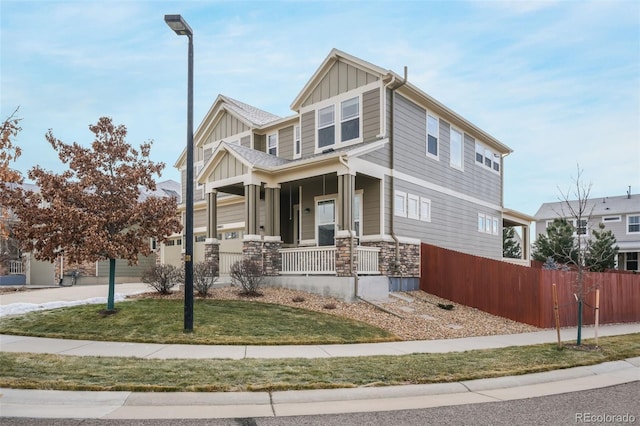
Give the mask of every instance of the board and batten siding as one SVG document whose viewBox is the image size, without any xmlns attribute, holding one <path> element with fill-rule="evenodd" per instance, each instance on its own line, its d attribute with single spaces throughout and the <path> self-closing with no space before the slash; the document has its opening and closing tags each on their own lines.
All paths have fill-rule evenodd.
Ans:
<svg viewBox="0 0 640 426">
<path fill-rule="evenodd" d="M 330 69 L 325 76 L 317 85 L 303 103 L 303 107 L 311 105 L 365 85 L 379 80 L 378 76 L 374 75 L 345 62 L 337 61 Z"/>
<path fill-rule="evenodd" d="M 208 137 L 205 144 L 211 143 L 227 138 L 249 130 L 251 129 L 244 123 L 235 117 L 227 113 L 224 113 Z"/>
</svg>

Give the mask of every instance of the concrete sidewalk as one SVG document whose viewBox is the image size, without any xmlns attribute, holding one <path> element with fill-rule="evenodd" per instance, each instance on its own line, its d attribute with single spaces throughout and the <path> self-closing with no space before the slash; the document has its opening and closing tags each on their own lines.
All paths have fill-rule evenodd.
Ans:
<svg viewBox="0 0 640 426">
<path fill-rule="evenodd" d="M 518 376 L 476 380 L 456 383 L 368 388 L 276 392 L 192 393 L 82 392 L 0 389 L 0 417 L 147 419 L 176 418 L 264 417 L 410 409 L 520 399 L 603 387 L 640 381 L 640 357 L 592 366 Z M 400 355 L 412 353 L 440 353 L 556 342 L 556 330 L 543 330 L 531 333 L 438 340 L 346 345 L 260 346 L 182 345 L 83 341 L 0 335 L 0 350 L 4 352 L 27 352 L 82 356 L 117 356 L 161 359 L 213 358 L 228 359 L 263 358 L 318 358 L 379 355 Z M 5 309 L 15 304 L 32 303 L 45 306 L 52 302 L 86 300 L 101 296 L 106 290 L 106 286 L 79 286 L 0 295 L 0 308 Z M 599 337 L 640 332 L 640 324 L 602 325 L 598 331 Z M 118 284 L 115 289 L 118 294 L 132 294 L 148 290 L 145 284 Z M 568 328 L 561 331 L 563 340 L 575 340 L 576 328 Z M 583 339 L 594 337 L 594 327 L 583 327 Z"/>
</svg>

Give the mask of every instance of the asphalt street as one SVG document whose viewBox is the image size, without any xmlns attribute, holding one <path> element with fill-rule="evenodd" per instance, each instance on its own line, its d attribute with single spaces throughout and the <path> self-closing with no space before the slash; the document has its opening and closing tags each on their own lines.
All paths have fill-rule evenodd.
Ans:
<svg viewBox="0 0 640 426">
<path fill-rule="evenodd" d="M 636 382 L 591 390 L 518 400 L 412 410 L 325 415 L 283 417 L 210 419 L 122 420 L 88 419 L 3 418 L 0 422 L 3 426 L 203 426 L 300 426 L 311 425 L 334 426 L 357 425 L 396 425 L 400 426 L 449 425 L 566 425 L 587 424 L 591 425 L 640 424 L 640 382 Z"/>
</svg>

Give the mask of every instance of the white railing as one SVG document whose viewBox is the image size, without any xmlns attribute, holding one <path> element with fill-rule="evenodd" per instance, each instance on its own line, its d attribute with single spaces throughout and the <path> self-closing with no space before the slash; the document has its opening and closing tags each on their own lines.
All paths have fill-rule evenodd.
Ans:
<svg viewBox="0 0 640 426">
<path fill-rule="evenodd" d="M 238 252 L 219 252 L 219 276 L 228 276 L 230 273 L 231 266 L 238 261 L 242 260 L 242 253 Z"/>
<path fill-rule="evenodd" d="M 378 261 L 380 249 L 381 248 L 375 247 L 357 246 L 357 257 L 358 273 L 363 274 L 380 274 L 379 269 L 379 265 Z"/>
<path fill-rule="evenodd" d="M 281 249 L 280 251 L 282 258 L 282 265 L 281 274 L 335 274 L 335 247 L 305 247 L 301 248 Z"/>
<path fill-rule="evenodd" d="M 9 274 L 12 275 L 22 275 L 23 273 L 23 266 L 22 261 L 16 260 L 18 261 L 10 261 L 9 264 Z"/>
<path fill-rule="evenodd" d="M 305 247 L 297 248 L 281 249 L 282 263 L 281 274 L 323 274 L 330 275 L 335 274 L 335 261 L 336 251 L 335 247 Z M 377 247 L 371 247 L 357 246 L 357 262 L 359 274 L 379 274 L 378 257 L 380 249 Z"/>
</svg>

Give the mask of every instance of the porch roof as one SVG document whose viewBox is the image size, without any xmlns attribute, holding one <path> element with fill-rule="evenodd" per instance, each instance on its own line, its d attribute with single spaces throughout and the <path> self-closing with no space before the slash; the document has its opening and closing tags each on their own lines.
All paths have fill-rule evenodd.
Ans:
<svg viewBox="0 0 640 426">
<path fill-rule="evenodd" d="M 353 158 L 368 152 L 374 151 L 385 145 L 389 141 L 386 139 L 349 146 L 302 158 L 290 160 L 236 144 L 231 144 L 223 141 L 216 147 L 211 158 L 204 167 L 198 178 L 198 183 L 203 184 L 207 182 L 210 175 L 225 156 L 230 155 L 248 167 L 250 173 L 254 171 L 260 171 L 269 173 L 273 173 L 293 168 L 306 167 L 312 169 L 314 165 L 331 160 L 338 161 L 339 157 Z"/>
</svg>

